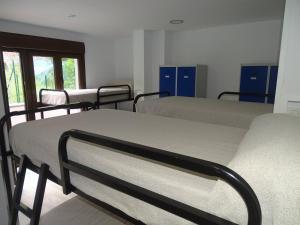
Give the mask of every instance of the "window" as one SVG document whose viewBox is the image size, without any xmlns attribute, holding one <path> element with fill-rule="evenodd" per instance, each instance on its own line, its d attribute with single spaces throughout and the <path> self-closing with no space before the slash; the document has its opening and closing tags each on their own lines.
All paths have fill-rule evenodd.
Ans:
<svg viewBox="0 0 300 225">
<path fill-rule="evenodd" d="M 85 50 L 84 43 L 71 41 L 24 35 L 0 32 L 0 69 L 5 72 L 1 74 L 1 80 L 6 112 L 14 110 L 28 109 L 32 109 L 39 106 L 39 91 L 41 88 L 56 89 L 74 89 L 85 88 L 85 73 L 84 54 Z M 22 121 L 29 119 L 35 119 L 37 116 L 33 114 L 26 117 L 23 116 Z"/>
<path fill-rule="evenodd" d="M 35 56 L 33 56 L 33 63 L 34 71 L 35 83 L 36 91 L 37 101 L 39 101 L 39 90 L 43 88 L 50 89 L 55 89 L 54 67 L 53 57 Z"/>
<path fill-rule="evenodd" d="M 63 80 L 63 85 L 64 89 L 79 89 L 79 85 L 78 66 L 78 60 L 74 58 L 62 58 L 62 62 Z"/>
</svg>

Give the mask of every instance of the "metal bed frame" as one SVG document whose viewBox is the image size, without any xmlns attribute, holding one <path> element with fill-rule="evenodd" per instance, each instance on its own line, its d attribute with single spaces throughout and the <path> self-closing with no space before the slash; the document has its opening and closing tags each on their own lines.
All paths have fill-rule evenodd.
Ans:
<svg viewBox="0 0 300 225">
<path fill-rule="evenodd" d="M 81 102 L 83 103 L 78 103 L 66 105 L 53 106 L 45 107 L 41 107 L 36 109 L 28 110 L 17 111 L 11 112 L 7 114 L 0 119 L 0 148 L 1 164 L 1 168 L 3 176 L 7 194 L 8 198 L 9 209 L 11 209 L 12 198 L 12 192 L 11 187 L 9 167 L 8 158 L 11 157 L 12 161 L 16 159 L 15 154 L 14 156 L 13 151 L 10 146 L 7 145 L 6 140 L 6 135 L 8 132 L 10 128 L 10 118 L 14 116 L 25 115 L 27 115 L 33 113 L 42 113 L 46 111 L 48 111 L 60 109 L 79 109 L 88 110 L 93 109 L 95 108 L 94 104 L 87 102 Z M 7 148 L 9 148 L 8 152 Z"/>
<path fill-rule="evenodd" d="M 184 169 L 184 171 L 191 171 L 197 176 L 201 174 L 221 179 L 234 188 L 240 195 L 246 204 L 248 213 L 248 225 L 261 225 L 261 209 L 257 198 L 254 192 L 247 182 L 239 175 L 227 167 L 211 162 L 174 153 L 150 147 L 78 130 L 69 130 L 62 134 L 59 140 L 58 153 L 61 175 L 61 180 L 49 172 L 49 166 L 44 163 L 39 167 L 33 164 L 26 156 L 22 156 L 21 165 L 18 175 L 17 184 L 14 193 L 14 199 L 11 198 L 11 194 L 8 163 L 8 157 L 13 155 L 13 150 L 7 151 L 4 137 L 5 131 L 4 123 L 12 116 L 26 114 L 34 112 L 41 112 L 42 109 L 15 112 L 5 115 L 1 120 L 1 128 L 3 128 L 1 133 L 1 151 L 2 161 L 6 161 L 4 171 L 2 162 L 2 171 L 5 178 L 11 213 L 10 225 L 15 225 L 18 211 L 22 212 L 31 219 L 30 225 L 37 225 L 39 222 L 40 212 L 42 204 L 46 180 L 49 179 L 61 185 L 65 194 L 73 192 L 134 224 L 145 224 L 129 216 L 120 210 L 89 195 L 81 191 L 71 184 L 70 172 L 79 174 L 87 178 L 105 185 L 116 190 L 148 203 L 197 224 L 214 225 L 236 225 L 236 224 L 224 219 L 180 202 L 125 181 L 119 178 L 114 177 L 68 159 L 67 141 L 71 138 L 76 141 L 84 141 L 87 145 L 91 144 L 105 147 L 109 151 L 116 151 L 122 154 L 127 154 L 157 163 L 162 163 L 175 169 Z M 30 169 L 39 173 L 39 179 L 33 209 L 31 209 L 20 202 L 22 192 L 26 169 Z M 94 104 L 88 103 L 81 103 L 79 104 L 73 104 L 72 108 L 78 107 L 82 107 L 87 110 L 92 108 Z M 69 105 L 59 106 L 43 108 L 44 111 L 54 110 L 60 108 L 66 108 L 72 106 Z"/>
<path fill-rule="evenodd" d="M 246 96 L 261 97 L 275 97 L 274 95 L 268 94 L 256 93 L 252 93 L 236 92 L 231 92 L 225 91 L 227 92 L 223 92 L 218 95 L 218 99 L 220 99 L 223 97 L 221 96 L 227 95 L 231 95 Z"/>
<path fill-rule="evenodd" d="M 251 93 L 233 92 L 223 92 L 218 95 L 218 100 L 219 100 L 225 95 L 230 95 L 247 96 L 266 97 L 274 97 L 274 95 L 269 94 Z M 133 108 L 133 112 L 136 112 L 136 105 L 140 98 L 149 96 L 153 96 L 158 95 L 162 97 L 166 97 L 170 96 L 170 93 L 168 92 L 152 92 L 150 93 L 146 93 L 137 95 L 134 99 Z"/>
<path fill-rule="evenodd" d="M 129 101 L 133 100 L 132 95 L 132 90 L 130 86 L 130 85 L 125 84 L 123 85 L 112 85 L 100 86 L 97 90 L 96 96 L 97 94 L 96 102 L 94 103 L 97 108 L 99 109 L 101 105 L 114 104 L 116 110 L 118 107 L 118 103 L 126 101 Z M 45 91 L 56 92 L 60 92 L 64 93 L 66 98 L 66 103 L 64 104 L 70 104 L 70 97 L 67 91 L 63 90 L 53 89 L 47 89 L 43 88 L 42 90 L 41 88 L 39 92 L 40 106 L 50 106 L 48 105 L 43 103 L 42 100 L 42 93 Z M 129 90 L 128 91 L 127 93 L 123 93 L 111 94 L 101 95 L 101 90 L 109 88 L 117 88 L 120 87 L 125 87 Z M 128 95 L 128 98 L 126 98 L 118 100 L 109 101 L 105 102 L 101 102 L 101 99 L 108 97 L 121 96 L 123 95 Z M 68 108 L 67 110 L 67 114 L 70 114 L 70 110 Z M 43 119 L 44 117 L 43 112 L 41 115 Z"/>
<path fill-rule="evenodd" d="M 119 108 L 118 107 L 118 103 L 126 101 L 129 101 L 133 100 L 132 95 L 132 90 L 130 85 L 126 84 L 122 85 L 112 85 L 100 86 L 97 91 L 97 100 L 96 105 L 98 109 L 101 106 L 99 105 L 115 104 L 115 109 Z M 101 90 L 107 88 L 116 88 L 118 87 L 127 87 L 128 91 L 128 98 L 124 99 L 111 101 L 105 102 L 101 102 L 100 99 L 103 98 L 108 97 L 119 96 L 126 95 L 126 93 L 119 93 L 113 94 L 101 95 Z"/>
<path fill-rule="evenodd" d="M 161 97 L 166 97 L 170 96 L 170 93 L 166 91 L 162 91 L 164 92 L 154 92 L 141 94 L 137 95 L 134 99 L 133 106 L 133 112 L 136 112 L 136 105 L 140 98 L 144 97 L 153 96 L 159 95 Z"/>
</svg>

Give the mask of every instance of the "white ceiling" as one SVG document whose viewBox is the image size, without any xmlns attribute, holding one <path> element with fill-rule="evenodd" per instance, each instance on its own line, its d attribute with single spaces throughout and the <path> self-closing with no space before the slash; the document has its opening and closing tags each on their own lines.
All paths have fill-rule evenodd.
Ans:
<svg viewBox="0 0 300 225">
<path fill-rule="evenodd" d="M 61 29 L 96 35 L 107 36 L 121 36 L 129 34 L 135 29 L 143 29 L 158 30 L 162 29 L 171 30 L 176 30 L 191 29 L 222 25 L 283 18 L 284 4 L 285 0 L 20 0 L 0 0 L 0 19 L 8 20 Z M 186 23 L 179 25 L 172 25 L 168 23 L 172 19 L 183 19 Z M 69 18 L 69 14 L 76 14 L 76 18 Z"/>
</svg>

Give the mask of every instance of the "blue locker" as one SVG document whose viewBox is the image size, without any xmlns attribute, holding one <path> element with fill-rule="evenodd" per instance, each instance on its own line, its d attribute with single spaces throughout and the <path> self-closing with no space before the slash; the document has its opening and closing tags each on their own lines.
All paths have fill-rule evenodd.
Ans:
<svg viewBox="0 0 300 225">
<path fill-rule="evenodd" d="M 159 88 L 160 92 L 164 91 L 168 91 L 169 92 L 171 96 L 175 96 L 176 92 L 176 67 L 160 67 L 160 79 Z M 161 95 L 160 97 L 162 97 Z"/>
<path fill-rule="evenodd" d="M 177 82 L 177 96 L 195 97 L 196 92 L 195 87 L 196 89 L 196 67 L 178 67 Z"/>
<path fill-rule="evenodd" d="M 241 71 L 240 92 L 247 93 L 259 93 L 264 94 L 266 93 L 266 89 L 268 74 L 268 66 L 243 66 Z M 256 102 L 260 102 L 264 103 L 265 101 L 265 97 L 244 96 L 240 96 L 240 101 Z"/>
<path fill-rule="evenodd" d="M 269 85 L 268 90 L 268 94 L 270 94 L 274 96 L 275 96 L 276 92 L 277 79 L 278 71 L 278 66 L 271 66 L 270 70 Z M 274 104 L 274 97 L 268 97 L 268 101 L 266 101 L 270 104 Z"/>
</svg>

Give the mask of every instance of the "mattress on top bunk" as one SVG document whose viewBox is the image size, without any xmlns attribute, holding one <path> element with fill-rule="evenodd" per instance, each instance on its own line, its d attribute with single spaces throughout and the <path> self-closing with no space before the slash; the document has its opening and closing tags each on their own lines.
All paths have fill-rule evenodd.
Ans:
<svg viewBox="0 0 300 225">
<path fill-rule="evenodd" d="M 69 97 L 70 103 L 83 102 L 96 102 L 97 100 L 97 90 L 99 89 L 79 89 L 75 90 L 64 90 L 68 93 Z M 47 91 L 46 90 L 42 92 L 42 101 L 44 104 L 53 105 L 57 105 L 66 104 L 66 96 L 64 92 L 61 92 Z M 100 96 L 103 96 L 111 94 L 125 94 L 123 95 L 119 95 L 115 96 L 105 97 L 105 99 L 101 100 L 101 102 L 105 102 L 117 100 L 124 99 L 128 98 L 128 88 L 123 87 L 125 88 L 119 87 L 121 88 L 109 88 L 101 89 L 100 92 Z"/>
<path fill-rule="evenodd" d="M 44 162 L 49 163 L 51 171 L 60 178 L 58 155 L 58 139 L 63 132 L 70 129 L 79 129 L 153 147 L 178 153 L 227 165 L 233 157 L 246 130 L 242 129 L 170 118 L 122 111 L 108 110 L 97 110 L 42 120 L 29 122 L 17 125 L 10 130 L 10 143 L 16 155 L 26 154 L 37 164 Z M 214 179 L 207 179 L 189 174 L 146 161 L 130 157 L 126 155 L 104 150 L 105 149 L 70 140 L 68 146 L 70 158 L 93 168 L 133 183 L 201 209 L 209 199 L 210 193 L 216 182 Z M 71 178 L 72 183 L 79 189 L 116 207 L 128 214 L 148 224 L 190 224 L 190 222 L 152 206 L 146 203 L 123 194 L 72 173 Z"/>
<path fill-rule="evenodd" d="M 221 100 L 203 98 L 181 97 L 175 96 L 177 97 L 166 97 L 158 99 L 148 99 L 138 102 L 136 106 L 137 112 L 164 116 L 196 121 L 201 122 L 205 122 L 248 129 L 252 121 L 256 116 L 268 113 L 272 113 L 273 109 L 273 105 L 268 104 L 245 102 L 241 102 Z"/>
<path fill-rule="evenodd" d="M 256 193 L 262 209 L 262 225 L 294 225 L 299 224 L 300 218 L 300 117 L 293 116 L 285 114 L 267 114 L 255 118 L 241 143 L 235 156 L 228 166 L 242 176 L 250 185 Z M 218 202 L 211 200 L 207 205 L 219 215 L 223 216 L 232 215 L 232 219 L 240 224 L 246 224 L 247 214 L 245 206 L 237 193 L 232 191 L 225 183 L 219 180 L 210 194 L 217 199 L 222 198 L 223 202 Z M 239 214 L 234 213 L 239 210 Z"/>
</svg>

